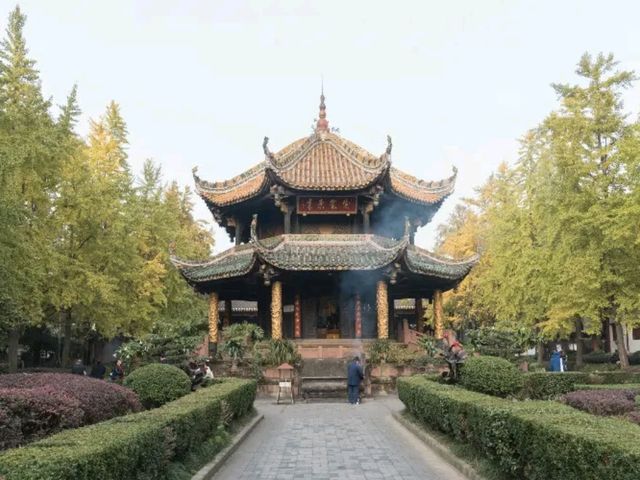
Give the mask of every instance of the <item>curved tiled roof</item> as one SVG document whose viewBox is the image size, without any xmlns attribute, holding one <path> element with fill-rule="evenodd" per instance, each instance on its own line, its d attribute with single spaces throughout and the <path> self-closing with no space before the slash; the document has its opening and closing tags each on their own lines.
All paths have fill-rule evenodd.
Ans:
<svg viewBox="0 0 640 480">
<path fill-rule="evenodd" d="M 440 202 L 454 191 L 456 173 L 447 179 L 427 182 L 405 173 L 394 167 L 390 167 L 390 159 L 388 153 L 377 157 L 349 141 L 332 133 L 313 134 L 309 137 L 298 140 L 276 153 L 267 155 L 267 160 L 259 163 L 242 174 L 222 182 L 208 182 L 199 178 L 194 168 L 194 177 L 197 191 L 201 197 L 214 206 L 221 207 L 232 205 L 254 197 L 267 191 L 273 181 L 269 177 L 268 172 L 272 172 L 276 182 L 296 190 L 311 191 L 339 191 L 360 190 L 366 188 L 385 176 L 391 191 L 400 197 L 417 204 L 434 204 Z"/>
<path fill-rule="evenodd" d="M 383 268 L 394 262 L 403 260 L 409 272 L 450 281 L 461 281 L 478 261 L 478 255 L 462 260 L 453 260 L 439 256 L 413 245 L 408 245 L 406 236 L 400 240 L 368 234 L 323 235 L 319 234 L 286 234 L 253 241 L 252 243 L 236 246 L 204 262 L 188 262 L 172 257 L 172 261 L 186 279 L 193 283 L 198 283 L 246 276 L 251 271 L 258 260 L 284 271 L 323 271 L 374 270 Z"/>
<path fill-rule="evenodd" d="M 423 204 L 433 204 L 441 201 L 453 192 L 457 175 L 457 171 L 454 167 L 454 174 L 450 177 L 444 180 L 426 182 L 392 167 L 389 172 L 389 183 L 392 191 L 398 195 L 410 201 Z"/>
<path fill-rule="evenodd" d="M 198 169 L 194 168 L 193 174 L 198 194 L 207 201 L 217 206 L 224 206 L 240 202 L 256 195 L 266 190 L 268 184 L 265 166 L 265 162 L 261 162 L 245 172 L 231 179 L 220 182 L 208 182 L 200 179 L 196 173 Z"/>
<path fill-rule="evenodd" d="M 335 134 L 327 132 L 313 133 L 309 138 L 299 140 L 275 154 L 267 154 L 267 160 L 269 168 L 282 183 L 293 189 L 311 191 L 335 191 L 356 190 L 368 187 L 376 181 L 385 171 L 389 164 L 388 155 L 375 156 L 351 142 Z"/>
<path fill-rule="evenodd" d="M 404 256 L 405 264 L 411 272 L 418 274 L 456 281 L 461 280 L 468 274 L 471 269 L 479 260 L 479 256 L 475 255 L 469 258 L 460 260 L 455 260 L 436 255 L 424 249 L 418 247 L 414 245 L 410 245 L 407 249 Z"/>
<path fill-rule="evenodd" d="M 395 240 L 374 235 L 364 234 L 341 235 L 337 234 L 330 235 L 316 234 L 288 234 L 257 241 L 255 245 L 259 256 L 262 260 L 280 269 L 292 271 L 333 271 L 356 270 L 374 270 L 384 267 L 395 260 L 406 246 L 405 240 Z"/>
<path fill-rule="evenodd" d="M 172 256 L 171 261 L 181 273 L 188 281 L 196 283 L 243 276 L 249 273 L 255 264 L 256 258 L 256 252 L 249 243 L 231 248 L 205 261 L 197 262 L 185 261 Z"/>
</svg>

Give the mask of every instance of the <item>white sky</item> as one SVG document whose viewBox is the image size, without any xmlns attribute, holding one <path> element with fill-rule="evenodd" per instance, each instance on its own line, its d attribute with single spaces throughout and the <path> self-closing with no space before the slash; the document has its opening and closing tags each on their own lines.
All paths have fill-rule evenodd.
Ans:
<svg viewBox="0 0 640 480">
<path fill-rule="evenodd" d="M 341 1 L 300 2 L 268 1 L 115 1 L 25 0 L 19 3 L 28 17 L 26 31 L 28 46 L 40 69 L 45 93 L 61 105 L 74 82 L 78 82 L 80 103 L 84 113 L 78 130 L 85 134 L 89 118 L 100 115 L 111 98 L 119 102 L 130 132 L 130 161 L 137 172 L 147 157 L 162 165 L 165 179 L 192 185 L 191 168 L 198 164 L 201 178 L 223 181 L 262 160 L 262 138 L 268 135 L 274 151 L 307 134 L 318 110 L 320 77 L 323 73 L 329 125 L 340 128 L 342 135 L 378 155 L 385 149 L 387 133 L 394 139 L 393 164 L 428 181 L 450 176 L 452 164 L 459 168 L 457 188 L 430 225 L 418 232 L 417 243 L 431 248 L 437 223 L 443 223 L 459 198 L 471 195 L 501 161 L 514 161 L 518 148 L 517 139 L 557 105 L 550 82 L 576 82 L 575 65 L 583 52 L 614 52 L 622 68 L 640 70 L 640 2 L 628 1 Z M 640 104 L 640 89 L 636 88 L 626 96 L 627 108 L 636 113 Z M 0 22 L 3 27 L 14 2 L 0 2 Z M 216 231 L 216 252 L 230 246 L 226 235 Z M 203 202 L 195 197 L 198 218 L 212 220 Z"/>
</svg>

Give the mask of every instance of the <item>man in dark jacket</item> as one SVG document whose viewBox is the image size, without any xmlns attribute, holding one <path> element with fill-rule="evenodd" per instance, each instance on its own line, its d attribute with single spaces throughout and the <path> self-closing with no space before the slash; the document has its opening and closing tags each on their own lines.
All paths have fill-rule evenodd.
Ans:
<svg viewBox="0 0 640 480">
<path fill-rule="evenodd" d="M 106 367 L 102 364 L 100 360 L 98 360 L 92 368 L 91 371 L 90 376 L 94 378 L 100 379 L 104 379 L 104 376 L 106 372 Z"/>
<path fill-rule="evenodd" d="M 364 377 L 362 368 L 360 364 L 360 360 L 357 355 L 353 360 L 353 361 L 349 363 L 347 371 L 348 381 L 348 397 L 349 403 L 354 404 L 360 404 L 359 395 L 359 391 L 361 382 Z"/>
</svg>

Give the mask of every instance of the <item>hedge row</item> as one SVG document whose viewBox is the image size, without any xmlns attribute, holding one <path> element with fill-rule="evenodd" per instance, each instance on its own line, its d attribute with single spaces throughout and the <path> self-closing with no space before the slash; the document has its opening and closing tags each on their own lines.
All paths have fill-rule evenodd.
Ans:
<svg viewBox="0 0 640 480">
<path fill-rule="evenodd" d="M 525 398 L 534 399 L 549 399 L 575 390 L 575 385 L 579 383 L 583 383 L 587 381 L 586 375 L 579 372 L 537 372 L 535 373 L 528 373 L 523 375 L 524 384 L 522 394 Z"/>
<path fill-rule="evenodd" d="M 627 383 L 623 384 L 576 384 L 574 389 L 577 390 L 628 390 L 636 392 L 640 392 L 640 383 Z"/>
<path fill-rule="evenodd" d="M 636 372 L 619 371 L 609 372 L 586 373 L 580 372 L 540 372 L 524 374 L 524 384 L 522 392 L 522 397 L 533 399 L 549 399 L 572 391 L 578 389 L 590 389 L 589 387 L 583 388 L 586 385 L 592 385 L 595 389 L 599 385 L 610 385 L 614 388 L 626 388 L 625 385 L 629 385 L 640 384 L 640 373 Z"/>
<path fill-rule="evenodd" d="M 256 395 L 256 383 L 250 380 L 228 379 L 218 384 L 202 389 L 156 409 L 113 419 L 94 425 L 63 432 L 25 447 L 9 450 L 0 455 L 0 476 L 4 475 L 7 480 L 86 480 L 101 479 L 105 480 L 164 479 L 168 463 L 182 458 L 191 450 L 218 432 L 221 424 L 231 417 L 240 417 L 251 409 Z"/>
<path fill-rule="evenodd" d="M 426 425 L 452 435 L 458 439 L 472 444 L 491 459 L 506 473 L 516 478 L 535 480 L 600 480 L 604 479 L 633 480 L 640 478 L 640 426 L 619 419 L 596 417 L 556 402 L 540 401 L 514 402 L 466 390 L 459 387 L 435 383 L 420 377 L 398 379 L 398 393 L 408 410 Z"/>
<path fill-rule="evenodd" d="M 586 383 L 591 384 L 613 384 L 636 383 L 640 383 L 640 372 L 618 371 L 611 371 L 607 372 L 596 372 L 588 374 Z"/>
</svg>

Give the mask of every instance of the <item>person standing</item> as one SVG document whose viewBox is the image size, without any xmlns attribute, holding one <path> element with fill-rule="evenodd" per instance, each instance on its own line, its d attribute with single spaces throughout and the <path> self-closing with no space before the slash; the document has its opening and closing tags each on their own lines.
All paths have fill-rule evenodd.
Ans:
<svg viewBox="0 0 640 480">
<path fill-rule="evenodd" d="M 90 374 L 91 377 L 99 379 L 104 379 L 104 376 L 106 372 L 106 368 L 105 367 L 101 362 L 99 359 L 92 368 Z"/>
<path fill-rule="evenodd" d="M 350 362 L 347 368 L 348 398 L 350 404 L 360 404 L 359 392 L 360 390 L 360 385 L 364 377 L 363 371 L 361 366 L 359 357 L 355 356 L 352 362 Z"/>
<path fill-rule="evenodd" d="M 82 359 L 78 358 L 79 359 L 76 359 L 72 366 L 71 373 L 74 374 L 81 375 L 85 375 L 86 377 L 86 369 L 83 363 Z"/>
<path fill-rule="evenodd" d="M 110 378 L 112 382 L 120 383 L 121 384 L 124 378 L 125 373 L 124 370 L 124 366 L 122 360 L 118 359 L 110 374 Z"/>
</svg>

